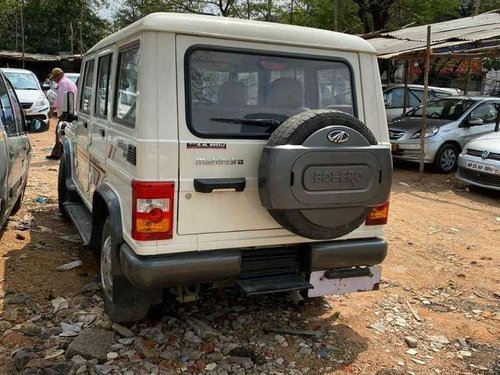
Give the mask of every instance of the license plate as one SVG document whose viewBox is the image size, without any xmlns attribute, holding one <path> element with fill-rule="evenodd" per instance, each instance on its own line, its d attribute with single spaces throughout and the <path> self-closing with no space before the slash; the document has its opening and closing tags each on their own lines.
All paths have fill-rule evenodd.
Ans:
<svg viewBox="0 0 500 375">
<path fill-rule="evenodd" d="M 475 162 L 467 162 L 466 167 L 470 169 L 487 173 L 492 173 L 493 175 L 496 171 L 496 168 L 493 166 Z"/>
<path fill-rule="evenodd" d="M 316 297 L 328 295 L 338 295 L 355 292 L 377 290 L 381 279 L 381 266 L 370 266 L 370 275 L 366 276 L 352 277 L 348 277 L 336 279 L 329 279 L 324 276 L 327 271 L 315 271 L 311 273 L 309 281 L 313 286 L 313 289 L 308 289 L 308 297 Z"/>
</svg>

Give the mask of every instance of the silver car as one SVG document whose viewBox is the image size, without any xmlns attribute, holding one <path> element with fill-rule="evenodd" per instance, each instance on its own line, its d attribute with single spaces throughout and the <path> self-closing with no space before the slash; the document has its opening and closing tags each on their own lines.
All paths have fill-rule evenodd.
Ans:
<svg viewBox="0 0 500 375">
<path fill-rule="evenodd" d="M 13 87 L 0 70 L 0 229 L 10 215 L 14 213 L 20 208 L 24 192 L 26 186 L 31 155 L 31 146 L 27 134 L 27 129 L 21 106 Z"/>
<path fill-rule="evenodd" d="M 458 179 L 469 184 L 500 191 L 500 130 L 480 137 L 468 143 L 465 147 L 458 159 L 458 169 L 456 176 Z"/>
<path fill-rule="evenodd" d="M 497 115 L 497 106 L 500 102 L 499 98 L 454 96 L 435 99 L 429 102 L 427 112 L 427 126 L 425 136 L 425 153 L 424 162 L 433 164 L 435 170 L 441 173 L 449 173 L 456 168 L 458 156 L 467 142 L 484 134 L 492 132 L 495 127 L 495 122 Z M 417 162 L 420 160 L 420 131 L 422 123 L 422 107 L 420 106 L 389 123 L 389 133 L 392 146 L 393 159 Z"/>
</svg>

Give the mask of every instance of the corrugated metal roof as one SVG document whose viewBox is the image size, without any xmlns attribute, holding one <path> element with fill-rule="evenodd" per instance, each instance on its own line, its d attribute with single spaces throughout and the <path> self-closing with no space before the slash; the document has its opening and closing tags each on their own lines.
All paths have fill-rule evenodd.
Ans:
<svg viewBox="0 0 500 375">
<path fill-rule="evenodd" d="M 431 45 L 433 49 L 479 41 L 500 37 L 500 10 L 475 16 L 437 23 L 431 25 Z M 426 46 L 427 25 L 422 25 L 380 34 L 382 36 L 367 40 L 376 50 L 380 58 L 390 58 L 408 53 L 424 50 Z"/>
<path fill-rule="evenodd" d="M 41 54 L 25 53 L 25 61 L 53 61 L 70 60 L 81 59 L 81 56 L 79 54 L 75 55 L 55 55 Z M 18 60 L 22 60 L 22 52 L 12 51 L 0 51 L 0 58 L 4 58 Z"/>
</svg>

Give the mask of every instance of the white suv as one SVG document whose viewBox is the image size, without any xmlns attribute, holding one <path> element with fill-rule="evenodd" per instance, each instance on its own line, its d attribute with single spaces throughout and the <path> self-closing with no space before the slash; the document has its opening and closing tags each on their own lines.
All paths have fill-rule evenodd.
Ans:
<svg viewBox="0 0 500 375">
<path fill-rule="evenodd" d="M 58 183 L 60 210 L 74 221 L 85 243 L 101 250 L 101 269 L 105 309 L 114 321 L 142 319 L 151 304 L 160 302 L 166 288 L 181 301 L 196 300 L 200 284 L 235 283 L 245 295 L 287 292 L 310 297 L 376 289 L 380 280 L 380 264 L 386 256 L 387 244 L 381 237 L 387 219 L 392 170 L 389 140 L 375 50 L 359 37 L 319 30 L 277 24 L 193 15 L 154 13 L 101 41 L 84 56 L 75 113 L 67 109 L 68 123 L 62 131 L 64 150 Z M 349 91 L 350 101 L 336 102 L 335 97 Z M 72 107 L 69 93 L 65 107 Z"/>
</svg>

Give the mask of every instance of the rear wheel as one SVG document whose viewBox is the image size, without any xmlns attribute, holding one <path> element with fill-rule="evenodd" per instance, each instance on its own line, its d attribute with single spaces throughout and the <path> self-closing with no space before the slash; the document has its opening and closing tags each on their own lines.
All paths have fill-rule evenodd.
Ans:
<svg viewBox="0 0 500 375">
<path fill-rule="evenodd" d="M 108 217 L 105 222 L 103 228 L 101 246 L 100 260 L 101 280 L 103 293 L 104 309 L 106 313 L 113 322 L 125 322 L 139 320 L 143 319 L 147 315 L 149 308 L 149 304 L 140 304 L 123 306 L 119 306 L 115 304 L 113 296 L 114 292 L 114 262 L 119 250 L 117 242 L 112 235 L 110 218 Z"/>
<path fill-rule="evenodd" d="M 435 170 L 440 173 L 450 173 L 456 168 L 458 159 L 459 152 L 456 146 L 452 144 L 445 144 L 441 146 L 436 154 L 435 159 L 433 165 Z"/>
</svg>

